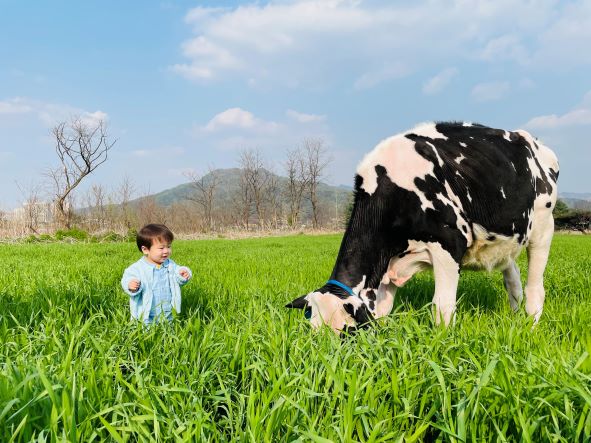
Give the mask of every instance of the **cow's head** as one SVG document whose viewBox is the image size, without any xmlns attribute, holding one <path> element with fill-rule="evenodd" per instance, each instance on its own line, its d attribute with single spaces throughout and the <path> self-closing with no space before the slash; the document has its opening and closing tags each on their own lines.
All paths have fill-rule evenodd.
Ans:
<svg viewBox="0 0 591 443">
<path fill-rule="evenodd" d="M 311 326 L 316 329 L 320 327 L 323 323 L 329 326 L 337 333 L 366 325 L 374 318 L 364 302 L 357 296 L 348 292 L 337 286 L 327 283 L 326 285 L 306 295 L 300 297 L 287 304 L 286 307 L 293 308 L 304 309 L 307 318 L 309 318 Z"/>
</svg>

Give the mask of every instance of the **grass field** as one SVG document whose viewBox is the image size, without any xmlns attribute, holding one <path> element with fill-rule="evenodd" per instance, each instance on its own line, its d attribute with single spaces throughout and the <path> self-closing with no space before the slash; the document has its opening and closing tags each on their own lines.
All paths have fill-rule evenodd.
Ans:
<svg viewBox="0 0 591 443">
<path fill-rule="evenodd" d="M 546 303 L 541 322 L 534 330 L 523 312 L 511 313 L 500 273 L 465 272 L 460 280 L 457 324 L 449 329 L 433 327 L 428 304 L 433 292 L 432 276 L 425 272 L 398 292 L 394 313 L 352 337 L 338 338 L 330 331 L 312 332 L 301 312 L 282 308 L 286 302 L 323 284 L 331 273 L 341 236 L 271 238 L 246 240 L 174 241 L 173 259 L 194 269 L 194 280 L 183 289 L 183 311 L 172 326 L 158 326 L 145 331 L 130 322 L 127 298 L 118 286 L 123 269 L 139 256 L 133 243 L 2 245 L 0 281 L 0 441 L 172 441 L 416 441 L 591 441 L 591 237 L 556 235 L 546 275 Z M 526 276 L 521 256 L 522 280 Z"/>
</svg>

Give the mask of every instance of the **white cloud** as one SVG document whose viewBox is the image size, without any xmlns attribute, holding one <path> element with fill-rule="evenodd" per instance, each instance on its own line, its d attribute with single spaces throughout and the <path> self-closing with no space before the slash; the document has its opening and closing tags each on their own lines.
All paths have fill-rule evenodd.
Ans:
<svg viewBox="0 0 591 443">
<path fill-rule="evenodd" d="M 561 113 L 542 115 L 531 118 L 523 127 L 531 132 L 556 153 L 560 164 L 559 189 L 578 192 L 589 191 L 588 166 L 591 162 L 591 150 L 588 143 L 591 126 L 591 91 L 589 91 L 578 104 L 574 105 L 571 109 Z"/>
<path fill-rule="evenodd" d="M 26 100 L 18 97 L 4 101 L 0 101 L 0 114 L 21 114 L 31 112 L 34 110 L 30 105 L 26 103 Z"/>
<path fill-rule="evenodd" d="M 329 84 L 336 78 L 348 82 L 358 89 L 367 89 L 423 69 L 441 65 L 451 58 L 494 62 L 501 60 L 531 66 L 567 59 L 570 64 L 581 66 L 591 61 L 591 51 L 586 50 L 591 43 L 591 8 L 587 0 L 574 0 L 567 3 L 553 0 L 521 2 L 510 0 L 455 0 L 447 3 L 430 0 L 415 3 L 348 0 L 291 0 L 249 4 L 230 8 L 194 8 L 187 12 L 185 20 L 192 27 L 194 36 L 182 44 L 185 60 L 172 66 L 173 71 L 185 77 L 201 81 L 213 81 L 237 77 L 251 85 L 274 83 L 294 87 L 319 87 L 319 83 Z M 523 20 L 514 20 L 510 17 L 528 17 Z M 561 52 L 563 46 L 574 48 Z"/>
<path fill-rule="evenodd" d="M 131 151 L 131 154 L 136 157 L 147 157 L 153 154 L 154 153 L 150 150 L 146 150 L 138 149 L 139 150 L 135 150 Z"/>
<path fill-rule="evenodd" d="M 431 95 L 436 94 L 440 92 L 450 83 L 453 78 L 457 76 L 459 72 L 457 68 L 451 68 L 445 69 L 430 79 L 424 84 L 422 89 L 423 93 L 427 95 Z"/>
<path fill-rule="evenodd" d="M 272 132 L 278 129 L 279 125 L 277 123 L 269 121 L 265 121 L 255 117 L 252 113 L 237 107 L 228 109 L 214 116 L 203 128 L 204 131 L 209 132 L 214 132 L 232 130 L 245 130 L 255 132 Z"/>
<path fill-rule="evenodd" d="M 591 90 L 584 96 L 580 105 L 569 111 L 561 115 L 554 114 L 538 116 L 534 117 L 527 122 L 524 126 L 529 129 L 536 130 L 551 130 L 574 127 L 591 126 Z"/>
<path fill-rule="evenodd" d="M 587 126 L 591 126 L 591 90 L 584 95 L 580 105 L 577 106 L 573 109 L 561 115 L 556 114 L 542 115 L 532 118 L 524 125 L 527 129 L 538 130 L 550 130 L 568 128 Z"/>
<path fill-rule="evenodd" d="M 108 116 L 106 113 L 99 110 L 91 113 L 87 112 L 82 113 L 80 116 L 81 121 L 86 124 L 90 126 L 97 125 L 100 121 L 107 122 Z"/>
<path fill-rule="evenodd" d="M 203 64 L 193 63 L 189 65 L 183 64 L 177 64 L 172 66 L 172 70 L 189 79 L 198 79 L 202 80 L 211 78 L 216 70 L 228 70 L 239 69 L 241 64 L 239 60 L 226 49 L 212 42 L 202 35 L 183 44 L 183 53 L 187 58 L 205 61 L 205 67 Z"/>
<path fill-rule="evenodd" d="M 190 80 L 205 80 L 213 78 L 214 74 L 213 70 L 209 68 L 204 67 L 195 65 L 190 65 L 176 64 L 171 66 L 171 70 Z"/>
<path fill-rule="evenodd" d="M 201 25 L 203 21 L 210 19 L 214 15 L 228 10 L 225 8 L 198 7 L 197 7 L 192 9 L 186 14 L 185 19 L 186 22 L 195 26 Z"/>
<path fill-rule="evenodd" d="M 286 111 L 286 115 L 293 120 L 301 123 L 305 123 L 322 122 L 326 120 L 326 115 L 320 115 L 301 113 L 290 109 Z"/>
<path fill-rule="evenodd" d="M 229 152 L 238 150 L 255 148 L 260 150 L 272 160 L 281 159 L 286 149 L 291 149 L 300 144 L 303 139 L 310 137 L 321 138 L 329 145 L 332 140 L 332 135 L 326 123 L 325 115 L 308 114 L 289 109 L 285 113 L 285 119 L 279 122 L 263 120 L 248 111 L 235 106 L 216 115 L 205 124 L 198 124 L 194 125 L 193 137 L 197 140 L 199 146 L 205 146 L 209 149 L 219 152 Z"/>
<path fill-rule="evenodd" d="M 471 94 L 472 98 L 477 101 L 481 102 L 494 101 L 503 98 L 510 89 L 510 84 L 507 82 L 495 81 L 497 82 L 487 82 L 478 84 L 473 87 Z"/>
<path fill-rule="evenodd" d="M 11 115 L 22 115 L 20 116 L 32 115 L 38 118 L 44 126 L 50 127 L 61 121 L 68 120 L 74 116 L 78 116 L 85 122 L 90 124 L 95 123 L 99 120 L 108 121 L 108 114 L 101 111 L 90 112 L 68 105 L 49 103 L 31 99 L 18 97 L 0 101 L 0 114 Z"/>
<path fill-rule="evenodd" d="M 560 116 L 554 114 L 541 116 L 532 118 L 525 126 L 534 129 L 554 129 L 571 126 L 591 125 L 591 109 L 576 109 Z"/>
<path fill-rule="evenodd" d="M 354 88 L 359 90 L 371 88 L 381 83 L 405 77 L 411 73 L 411 68 L 400 63 L 396 63 L 373 71 L 366 72 L 357 79 L 354 84 Z"/>
<path fill-rule="evenodd" d="M 529 61 L 529 57 L 528 52 L 518 36 L 509 34 L 494 38 L 489 41 L 482 50 L 479 55 L 480 59 L 490 62 L 497 62 L 507 60 L 513 60 L 520 64 L 527 64 Z"/>
<path fill-rule="evenodd" d="M 538 46 L 533 56 L 535 63 L 542 66 L 560 70 L 580 66 L 591 65 L 591 52 L 589 48 L 591 44 L 591 2 L 584 0 L 568 2 L 560 2 L 562 9 L 552 22 L 541 31 L 538 41 Z"/>
</svg>

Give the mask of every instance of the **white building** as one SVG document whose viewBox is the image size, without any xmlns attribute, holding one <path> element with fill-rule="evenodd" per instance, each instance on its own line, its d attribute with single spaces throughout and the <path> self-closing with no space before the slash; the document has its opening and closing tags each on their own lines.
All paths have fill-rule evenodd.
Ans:
<svg viewBox="0 0 591 443">
<path fill-rule="evenodd" d="M 54 206 L 52 203 L 39 201 L 40 202 L 24 202 L 22 206 L 6 213 L 6 220 L 19 223 L 25 223 L 32 222 L 35 224 L 47 224 L 53 221 L 54 217 Z"/>
</svg>

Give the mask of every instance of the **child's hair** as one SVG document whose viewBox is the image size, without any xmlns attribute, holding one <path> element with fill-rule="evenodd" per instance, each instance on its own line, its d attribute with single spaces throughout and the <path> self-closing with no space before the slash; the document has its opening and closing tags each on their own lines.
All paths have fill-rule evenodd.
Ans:
<svg viewBox="0 0 591 443">
<path fill-rule="evenodd" d="M 149 249 L 152 245 L 154 240 L 158 240 L 162 242 L 172 243 L 174 236 L 172 232 L 163 224 L 149 224 L 144 226 L 139 230 L 137 234 L 136 241 L 138 248 L 141 252 L 143 245 Z"/>
</svg>

